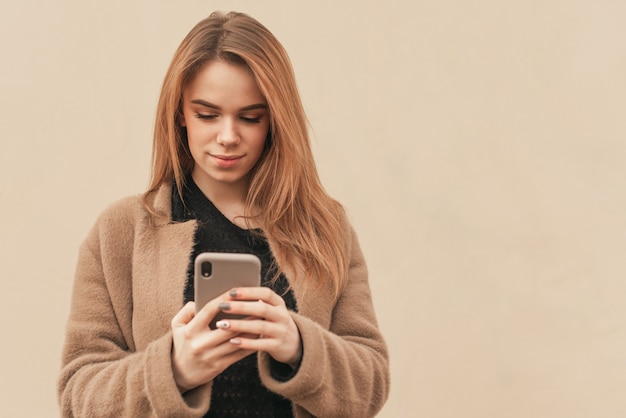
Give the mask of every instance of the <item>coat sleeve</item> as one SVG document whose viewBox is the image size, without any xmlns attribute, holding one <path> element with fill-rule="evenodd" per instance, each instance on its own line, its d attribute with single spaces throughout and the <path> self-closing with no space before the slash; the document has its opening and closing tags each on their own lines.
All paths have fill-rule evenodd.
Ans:
<svg viewBox="0 0 626 418">
<path fill-rule="evenodd" d="M 276 379 L 272 374 L 273 363 L 268 355 L 262 353 L 259 357 L 260 372 L 263 382 L 270 389 L 293 401 L 296 406 L 317 417 L 372 417 L 381 409 L 388 396 L 390 381 L 387 346 L 379 330 L 373 307 L 366 265 L 355 232 L 351 229 L 349 280 L 332 309 L 329 329 L 300 314 L 292 313 L 301 334 L 303 346 L 303 357 L 297 373 L 289 380 Z M 316 305 L 316 300 L 310 300 L 305 303 Z M 318 300 L 320 307 L 325 303 Z"/>
<path fill-rule="evenodd" d="M 210 389 L 207 384 L 181 396 L 174 382 L 171 364 L 172 337 L 169 332 L 152 342 L 143 351 L 135 351 L 132 336 L 132 305 L 130 267 L 125 267 L 122 258 L 130 259 L 131 255 L 119 235 L 112 244 L 119 246 L 121 250 L 103 259 L 103 246 L 107 247 L 107 233 L 101 232 L 102 221 L 97 224 L 81 247 L 75 277 L 69 318 L 67 324 L 61 371 L 58 381 L 58 394 L 62 417 L 143 417 L 154 416 L 201 417 L 209 407 Z"/>
</svg>

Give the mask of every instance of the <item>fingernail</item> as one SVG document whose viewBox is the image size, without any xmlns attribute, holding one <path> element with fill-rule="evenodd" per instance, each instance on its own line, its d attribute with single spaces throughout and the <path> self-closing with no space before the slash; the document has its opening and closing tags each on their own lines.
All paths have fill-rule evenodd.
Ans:
<svg viewBox="0 0 626 418">
<path fill-rule="evenodd" d="M 224 329 L 229 328 L 230 325 L 229 322 L 224 320 L 221 320 L 216 322 L 216 327 Z"/>
<path fill-rule="evenodd" d="M 234 289 L 230 291 L 229 294 L 232 297 L 237 297 L 237 291 L 238 290 Z"/>
<path fill-rule="evenodd" d="M 230 304 L 227 302 L 223 302 L 219 304 L 218 307 L 221 310 L 229 310 L 230 308 Z"/>
<path fill-rule="evenodd" d="M 237 338 L 233 338 L 229 340 L 230 342 L 231 343 L 235 345 L 239 345 L 241 344 L 241 340 Z"/>
</svg>

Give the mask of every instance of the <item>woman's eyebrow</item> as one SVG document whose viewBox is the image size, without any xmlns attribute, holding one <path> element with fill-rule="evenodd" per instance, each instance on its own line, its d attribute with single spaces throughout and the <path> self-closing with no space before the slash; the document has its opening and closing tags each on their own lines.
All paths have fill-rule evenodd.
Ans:
<svg viewBox="0 0 626 418">
<path fill-rule="evenodd" d="M 220 107 L 214 104 L 204 100 L 199 99 L 198 99 L 191 100 L 191 103 L 196 104 L 209 108 L 211 108 L 219 110 L 221 108 Z"/>
<path fill-rule="evenodd" d="M 214 104 L 204 100 L 200 99 L 193 99 L 195 100 L 191 100 L 191 103 L 200 105 L 209 108 L 217 110 L 221 110 L 220 106 Z M 269 105 L 262 103 L 256 103 L 258 104 L 254 104 L 243 107 L 238 110 L 242 111 L 246 111 L 260 109 L 267 109 Z"/>
</svg>

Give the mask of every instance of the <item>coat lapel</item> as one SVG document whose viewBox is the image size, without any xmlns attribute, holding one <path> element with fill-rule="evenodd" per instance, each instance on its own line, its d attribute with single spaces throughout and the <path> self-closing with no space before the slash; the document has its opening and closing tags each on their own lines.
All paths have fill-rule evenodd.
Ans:
<svg viewBox="0 0 626 418">
<path fill-rule="evenodd" d="M 152 341 L 169 332 L 172 319 L 183 305 L 184 291 L 197 222 L 170 223 L 171 215 L 171 186 L 162 186 L 156 193 L 153 206 L 163 217 L 146 222 L 135 243 L 135 260 L 133 260 L 133 301 L 135 306 L 141 306 L 142 310 L 133 310 L 133 325 L 135 341 L 137 350 L 142 350 Z"/>
</svg>

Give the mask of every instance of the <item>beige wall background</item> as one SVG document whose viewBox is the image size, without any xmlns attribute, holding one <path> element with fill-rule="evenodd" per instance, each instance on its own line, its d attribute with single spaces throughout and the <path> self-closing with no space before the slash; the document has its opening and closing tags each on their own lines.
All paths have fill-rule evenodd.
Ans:
<svg viewBox="0 0 626 418">
<path fill-rule="evenodd" d="M 391 350 L 392 393 L 380 417 L 480 418 L 491 417 L 626 417 L 626 163 L 626 3 L 620 0 L 518 1 L 479 0 L 351 1 L 92 1 L 64 0 L 56 2 L 5 1 L 0 4 L 0 124 L 2 131 L 0 158 L 0 315 L 2 319 L 0 417 L 57 417 L 55 386 L 78 246 L 102 208 L 120 197 L 140 192 L 147 186 L 153 117 L 161 81 L 175 48 L 192 25 L 213 10 L 239 10 L 252 14 L 272 30 L 290 53 L 313 130 L 318 167 L 329 192 L 344 203 L 350 213 L 368 259 L 377 313 Z"/>
</svg>

